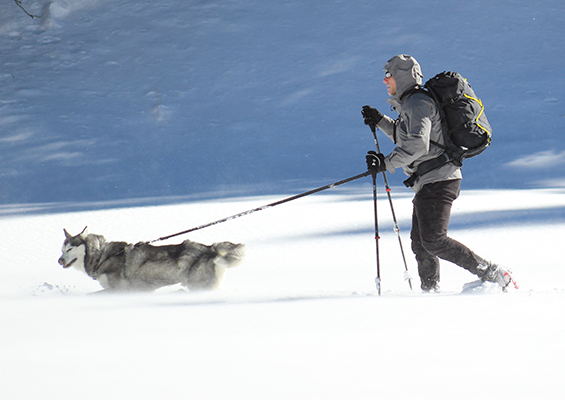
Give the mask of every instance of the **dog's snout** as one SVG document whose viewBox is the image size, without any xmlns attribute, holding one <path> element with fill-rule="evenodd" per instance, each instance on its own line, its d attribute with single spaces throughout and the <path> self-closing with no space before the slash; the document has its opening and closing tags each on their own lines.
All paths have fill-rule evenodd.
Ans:
<svg viewBox="0 0 565 400">
<path fill-rule="evenodd" d="M 64 265 L 65 263 L 65 261 L 63 257 L 61 257 L 58 259 L 58 263 L 61 265 Z"/>
</svg>

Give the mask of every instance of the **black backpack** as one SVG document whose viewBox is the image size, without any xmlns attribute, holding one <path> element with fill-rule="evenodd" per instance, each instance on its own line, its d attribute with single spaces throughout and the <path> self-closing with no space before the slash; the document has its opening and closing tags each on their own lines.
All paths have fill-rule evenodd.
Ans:
<svg viewBox="0 0 565 400">
<path fill-rule="evenodd" d="M 442 72 L 426 82 L 424 87 L 437 104 L 442 123 L 442 130 L 446 146 L 437 145 L 443 148 L 451 157 L 454 164 L 461 166 L 464 159 L 473 157 L 481 153 L 490 145 L 492 133 L 491 127 L 485 114 L 481 100 L 477 97 L 470 84 L 458 72 Z"/>
<path fill-rule="evenodd" d="M 492 133 L 490 125 L 484 112 L 484 108 L 481 101 L 474 92 L 470 84 L 457 72 L 443 72 L 426 81 L 423 88 L 419 87 L 409 91 L 407 96 L 419 91 L 424 92 L 434 100 L 438 108 L 442 124 L 442 132 L 445 145 L 432 141 L 431 143 L 443 149 L 444 153 L 436 159 L 426 161 L 419 165 L 417 170 L 409 179 L 404 182 L 406 186 L 411 187 L 419 176 L 448 163 L 452 163 L 461 167 L 464 159 L 473 157 L 481 153 L 490 145 Z"/>
</svg>

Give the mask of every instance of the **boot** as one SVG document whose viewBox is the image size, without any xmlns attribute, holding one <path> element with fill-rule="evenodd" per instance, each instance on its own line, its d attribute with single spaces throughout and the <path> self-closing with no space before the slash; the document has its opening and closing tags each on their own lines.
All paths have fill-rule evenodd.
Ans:
<svg viewBox="0 0 565 400">
<path fill-rule="evenodd" d="M 421 281 L 421 288 L 423 292 L 428 292 L 426 293 L 435 292 L 439 292 L 440 288 L 438 282 L 432 279 L 425 279 Z"/>
<path fill-rule="evenodd" d="M 480 278 L 484 281 L 492 282 L 496 283 L 500 286 L 505 290 L 512 282 L 517 290 L 518 286 L 514 280 L 511 274 L 511 270 L 505 267 L 495 264 L 491 262 L 486 262 L 485 264 L 481 264 L 477 267 L 477 271 Z"/>
</svg>

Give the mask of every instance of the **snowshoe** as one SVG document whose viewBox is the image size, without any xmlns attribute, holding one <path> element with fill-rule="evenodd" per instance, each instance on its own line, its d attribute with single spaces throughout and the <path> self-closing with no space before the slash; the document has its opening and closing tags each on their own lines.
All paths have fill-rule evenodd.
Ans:
<svg viewBox="0 0 565 400">
<path fill-rule="evenodd" d="M 512 276 L 511 274 L 511 270 L 505 267 L 490 262 L 485 265 L 479 265 L 478 270 L 484 272 L 479 276 L 483 282 L 492 282 L 497 284 L 502 287 L 503 291 L 506 291 L 509 285 L 512 283 L 515 289 L 519 289 L 519 286 Z"/>
</svg>

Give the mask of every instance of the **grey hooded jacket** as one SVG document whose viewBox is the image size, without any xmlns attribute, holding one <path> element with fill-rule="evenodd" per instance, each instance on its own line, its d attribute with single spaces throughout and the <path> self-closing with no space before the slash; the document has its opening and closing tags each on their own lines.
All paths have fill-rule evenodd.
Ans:
<svg viewBox="0 0 565 400">
<path fill-rule="evenodd" d="M 430 139 L 440 144 L 444 143 L 441 132 L 441 120 L 436 106 L 433 100 L 424 93 L 416 92 L 412 95 L 403 97 L 404 93 L 422 84 L 423 77 L 419 64 L 413 57 L 406 55 L 398 55 L 389 60 L 385 65 L 384 70 L 391 73 L 396 82 L 397 88 L 396 94 L 387 100 L 399 114 L 399 118 L 395 120 L 385 115 L 378 124 L 378 128 L 382 130 L 397 146 L 385 159 L 387 170 L 394 173 L 397 168 L 402 168 L 408 176 L 415 172 L 420 163 L 438 157 L 444 151 L 439 147 L 430 143 Z M 412 189 L 417 192 L 426 184 L 440 181 L 462 179 L 460 168 L 450 163 L 426 173 L 417 179 Z"/>
</svg>

